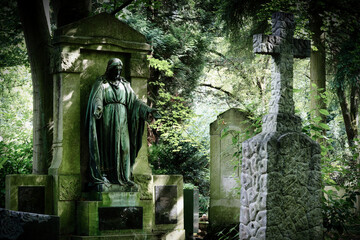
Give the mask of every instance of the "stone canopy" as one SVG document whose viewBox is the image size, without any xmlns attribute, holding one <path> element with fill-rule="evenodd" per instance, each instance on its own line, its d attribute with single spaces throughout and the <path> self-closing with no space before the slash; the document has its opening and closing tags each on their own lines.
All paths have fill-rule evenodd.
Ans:
<svg viewBox="0 0 360 240">
<path fill-rule="evenodd" d="M 61 28 L 56 32 L 55 39 L 60 37 L 61 38 L 68 37 L 68 40 L 72 39 L 73 41 L 77 39 L 81 40 L 81 44 L 91 44 L 95 42 L 100 42 L 114 44 L 119 44 L 118 40 L 123 41 L 124 47 L 126 47 L 126 42 L 137 45 L 137 47 L 143 46 L 141 47 L 145 50 L 148 50 L 150 46 L 145 43 L 146 41 L 145 36 L 140 33 L 126 24 L 118 20 L 113 16 L 107 13 L 102 13 L 91 17 L 85 18 L 76 22 L 69 24 Z M 116 39 L 118 41 L 112 41 L 112 39 Z"/>
</svg>

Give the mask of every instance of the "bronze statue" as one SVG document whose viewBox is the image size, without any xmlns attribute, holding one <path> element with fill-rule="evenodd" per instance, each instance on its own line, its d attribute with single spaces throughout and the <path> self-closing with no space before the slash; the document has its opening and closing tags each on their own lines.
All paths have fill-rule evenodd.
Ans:
<svg viewBox="0 0 360 240">
<path fill-rule="evenodd" d="M 114 58 L 109 60 L 105 74 L 99 77 L 93 86 L 89 97 L 86 118 L 89 133 L 90 171 L 91 177 L 94 183 L 108 183 L 133 186 L 135 182 L 131 181 L 132 169 L 136 157 L 141 147 L 145 123 L 150 112 L 155 119 L 161 117 L 157 110 L 149 107 L 140 100 L 137 97 L 130 85 L 130 83 L 120 76 L 123 65 L 120 59 Z"/>
</svg>

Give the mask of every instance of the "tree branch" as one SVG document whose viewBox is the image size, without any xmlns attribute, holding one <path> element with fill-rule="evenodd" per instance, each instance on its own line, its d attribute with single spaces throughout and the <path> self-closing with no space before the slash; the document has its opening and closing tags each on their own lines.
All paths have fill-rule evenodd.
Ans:
<svg viewBox="0 0 360 240">
<path fill-rule="evenodd" d="M 348 104 L 346 100 L 346 96 L 344 91 L 340 85 L 338 88 L 337 86 L 337 94 L 339 101 L 343 118 L 349 146 L 354 146 L 354 139 L 355 135 L 354 130 L 352 127 L 351 114 L 350 116 L 349 108 Z"/>
<path fill-rule="evenodd" d="M 236 101 L 240 104 L 241 104 L 244 109 L 245 109 L 244 111 L 248 113 L 248 116 L 253 116 L 252 110 L 248 108 L 240 99 L 236 97 L 237 96 L 228 91 L 222 88 L 217 86 L 213 86 L 212 84 L 202 83 L 200 83 L 199 86 L 209 87 L 210 88 L 220 91 L 224 93 L 228 96 Z M 231 106 L 227 99 L 226 101 L 230 108 Z"/>
<path fill-rule="evenodd" d="M 202 83 L 198 85 L 201 86 L 212 88 L 220 91 L 224 93 L 230 97 L 235 98 L 235 95 L 230 92 L 226 90 L 221 87 L 214 86 L 210 84 L 205 83 Z"/>
<path fill-rule="evenodd" d="M 211 49 L 210 48 L 209 52 L 214 54 L 217 55 L 222 58 L 226 61 L 228 62 L 233 66 L 239 71 L 240 71 L 242 70 L 238 67 L 240 66 L 238 65 L 231 59 L 230 59 L 221 53 L 215 50 Z"/>
<path fill-rule="evenodd" d="M 120 6 L 111 12 L 111 15 L 114 15 L 120 11 L 124 8 L 126 7 L 134 1 L 137 1 L 135 0 L 128 0 L 126 1 Z"/>
</svg>

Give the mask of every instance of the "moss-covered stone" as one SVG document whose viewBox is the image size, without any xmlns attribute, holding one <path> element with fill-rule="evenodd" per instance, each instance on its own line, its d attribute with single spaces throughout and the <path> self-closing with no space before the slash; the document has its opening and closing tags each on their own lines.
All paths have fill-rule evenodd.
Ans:
<svg viewBox="0 0 360 240">
<path fill-rule="evenodd" d="M 223 226 L 223 227 L 239 222 L 240 212 L 238 207 L 226 207 L 226 205 L 225 201 L 221 201 L 223 202 L 218 206 L 212 206 L 212 207 L 209 212 L 209 216 L 212 220 L 211 221 L 211 225 L 214 226 Z"/>
<path fill-rule="evenodd" d="M 76 227 L 76 210 L 75 201 L 59 201 L 57 204 L 57 210 L 58 210 L 57 214 L 60 218 L 60 234 L 63 235 L 67 235 L 75 233 Z"/>
<path fill-rule="evenodd" d="M 19 201 L 18 196 L 18 188 L 22 186 L 43 186 L 45 190 L 45 196 L 44 194 L 45 199 L 42 200 L 45 202 L 45 209 L 44 214 L 49 214 L 49 215 L 53 214 L 53 203 L 52 205 L 53 197 L 53 184 L 52 177 L 47 175 L 7 175 L 5 181 L 6 192 L 5 197 L 5 205 L 6 209 L 18 211 L 18 205 Z"/>
</svg>

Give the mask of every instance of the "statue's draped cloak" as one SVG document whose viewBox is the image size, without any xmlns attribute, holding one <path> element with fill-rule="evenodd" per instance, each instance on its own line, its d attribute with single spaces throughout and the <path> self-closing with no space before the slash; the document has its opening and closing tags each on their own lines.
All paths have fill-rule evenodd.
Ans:
<svg viewBox="0 0 360 240">
<path fill-rule="evenodd" d="M 119 85 L 115 86 L 109 83 L 104 76 L 99 77 L 93 86 L 89 98 L 86 116 L 86 122 L 89 133 L 89 148 L 90 156 L 89 163 L 91 178 L 96 183 L 104 182 L 105 178 L 111 183 L 123 185 L 130 181 L 132 167 L 139 151 L 141 147 L 145 121 L 148 115 L 150 108 L 137 98 L 128 81 L 122 78 Z M 102 111 L 96 111 L 99 106 Z"/>
</svg>

